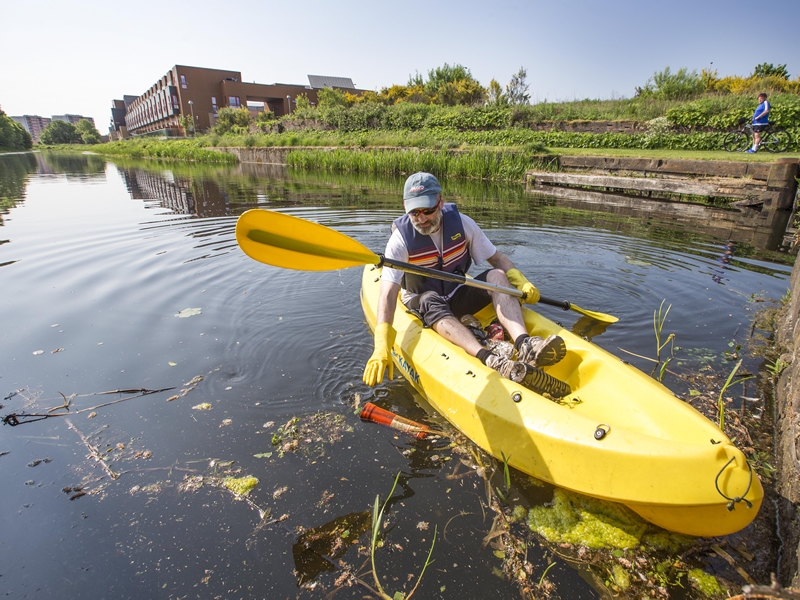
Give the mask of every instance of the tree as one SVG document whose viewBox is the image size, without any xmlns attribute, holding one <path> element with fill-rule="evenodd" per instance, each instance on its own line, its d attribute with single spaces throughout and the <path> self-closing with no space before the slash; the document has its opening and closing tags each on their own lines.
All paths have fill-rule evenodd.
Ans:
<svg viewBox="0 0 800 600">
<path fill-rule="evenodd" d="M 526 80 L 527 76 L 527 72 L 524 67 L 520 67 L 519 71 L 513 75 L 509 83 L 506 87 L 506 91 L 505 95 L 509 104 L 514 105 L 525 105 L 529 104 L 530 96 L 528 93 L 529 85 Z"/>
<path fill-rule="evenodd" d="M 481 86 L 477 81 L 470 79 L 461 79 L 456 81 L 446 83 L 440 86 L 437 93 L 433 99 L 434 103 L 449 106 L 463 105 L 468 106 L 483 104 L 485 102 L 487 95 L 486 89 Z"/>
<path fill-rule="evenodd" d="M 213 132 L 217 134 L 224 134 L 231 131 L 238 132 L 247 131 L 250 124 L 250 115 L 248 109 L 244 107 L 237 108 L 227 107 L 219 108 L 217 121 L 213 128 Z"/>
<path fill-rule="evenodd" d="M 672 73 L 668 65 L 663 71 L 654 73 L 653 77 L 648 80 L 644 88 L 636 88 L 636 95 L 643 97 L 653 97 L 668 100 L 686 100 L 703 93 L 705 86 L 702 78 L 696 71 L 688 72 L 687 68 L 682 68 L 676 73 Z"/>
<path fill-rule="evenodd" d="M 754 68 L 753 77 L 759 78 L 772 77 L 777 77 L 785 80 L 789 80 L 789 75 L 786 64 L 775 66 L 773 64 L 764 62 L 758 65 Z"/>
<path fill-rule="evenodd" d="M 54 120 L 45 128 L 40 137 L 40 142 L 47 145 L 81 143 L 83 142 L 74 125 L 64 121 Z"/>
<path fill-rule="evenodd" d="M 0 109 L 0 150 L 7 150 L 11 151 L 26 150 L 32 148 L 32 139 L 29 133 L 18 123 L 14 121 Z"/>
<path fill-rule="evenodd" d="M 93 124 L 88 119 L 81 119 L 75 126 L 76 133 L 79 135 L 84 144 L 98 144 L 101 140 L 101 136 Z"/>
<path fill-rule="evenodd" d="M 503 92 L 502 86 L 494 78 L 490 82 L 488 90 L 488 104 L 496 106 L 507 106 L 508 101 Z"/>
<path fill-rule="evenodd" d="M 317 92 L 318 102 L 318 107 L 322 109 L 337 107 L 346 107 L 348 102 L 344 91 L 328 87 L 324 87 Z"/>
<path fill-rule="evenodd" d="M 427 99 L 431 103 L 451 106 L 456 105 L 470 105 L 483 103 L 487 96 L 487 91 L 478 81 L 474 79 L 469 69 L 459 64 L 450 65 L 446 63 L 442 66 L 429 70 L 427 81 L 418 72 L 410 77 L 407 86 L 409 93 L 402 101 L 411 102 L 423 102 Z"/>
<path fill-rule="evenodd" d="M 178 117 L 178 121 L 181 128 L 183 128 L 185 135 L 194 134 L 195 130 L 193 120 L 191 114 L 182 114 Z"/>
<path fill-rule="evenodd" d="M 436 95 L 441 87 L 449 83 L 454 83 L 463 80 L 475 81 L 470 72 L 467 68 L 459 64 L 450 65 L 445 62 L 443 66 L 432 69 L 428 72 L 428 79 L 424 85 L 425 93 L 433 98 Z"/>
</svg>

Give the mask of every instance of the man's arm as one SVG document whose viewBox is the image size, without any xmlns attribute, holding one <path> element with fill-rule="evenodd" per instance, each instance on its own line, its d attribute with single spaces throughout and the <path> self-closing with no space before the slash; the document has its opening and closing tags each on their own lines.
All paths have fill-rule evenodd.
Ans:
<svg viewBox="0 0 800 600">
<path fill-rule="evenodd" d="M 374 336 L 374 352 L 368 361 L 362 378 L 365 384 L 373 386 L 382 381 L 384 372 L 388 370 L 388 378 L 392 381 L 394 373 L 394 367 L 391 356 L 392 347 L 395 339 L 396 333 L 392 326 L 400 285 L 387 279 L 382 279 L 380 288 Z"/>
<path fill-rule="evenodd" d="M 382 278 L 380 288 L 376 324 L 387 323 L 392 324 L 397 302 L 400 285 Z"/>
<path fill-rule="evenodd" d="M 519 301 L 531 304 L 538 302 L 540 294 L 538 290 L 519 270 L 515 268 L 513 262 L 505 255 L 502 252 L 498 251 L 486 260 L 493 267 L 504 271 L 510 283 L 526 295 Z"/>
<path fill-rule="evenodd" d="M 499 251 L 497 251 L 494 255 L 488 258 L 487 261 L 492 267 L 508 272 L 510 269 L 514 269 L 514 266 L 512 262 L 506 255 Z"/>
</svg>

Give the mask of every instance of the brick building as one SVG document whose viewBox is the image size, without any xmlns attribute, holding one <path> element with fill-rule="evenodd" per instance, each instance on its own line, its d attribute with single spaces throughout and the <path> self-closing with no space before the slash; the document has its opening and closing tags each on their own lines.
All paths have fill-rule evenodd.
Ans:
<svg viewBox="0 0 800 600">
<path fill-rule="evenodd" d="M 31 136 L 34 143 L 38 143 L 41 133 L 50 123 L 52 119 L 35 115 L 24 115 L 22 116 L 12 116 L 11 119 L 21 125 Z"/>
<path fill-rule="evenodd" d="M 293 104 L 299 94 L 305 94 L 312 103 L 317 103 L 317 89 L 326 86 L 357 91 L 349 78 L 309 76 L 310 85 L 249 83 L 242 81 L 242 72 L 176 65 L 142 94 L 135 97 L 125 95 L 124 100 L 114 100 L 112 104 L 111 135 L 115 137 L 153 133 L 162 133 L 166 135 L 183 135 L 179 120 L 181 115 L 192 116 L 197 131 L 207 130 L 215 124 L 219 109 L 223 107 L 247 107 L 253 115 L 268 109 L 278 117 L 291 112 Z"/>
</svg>

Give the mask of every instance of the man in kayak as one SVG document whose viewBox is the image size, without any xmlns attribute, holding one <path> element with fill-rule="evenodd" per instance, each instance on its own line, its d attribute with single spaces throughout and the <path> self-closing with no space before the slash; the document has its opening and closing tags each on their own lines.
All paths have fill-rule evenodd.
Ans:
<svg viewBox="0 0 800 600">
<path fill-rule="evenodd" d="M 365 368 L 363 381 L 372 387 L 381 381 L 388 367 L 390 380 L 393 374 L 391 351 L 396 333 L 392 326 L 398 295 L 402 289 L 401 302 L 419 314 L 425 325 L 505 377 L 539 392 L 561 397 L 570 393 L 569 386 L 537 368 L 556 364 L 567 354 L 562 337 L 552 335 L 545 339 L 527 334 L 519 301 L 513 296 L 408 273 L 388 267 L 383 267 L 374 339 L 375 349 Z M 536 303 L 540 298 L 539 290 L 513 265 L 511 260 L 494 246 L 473 219 L 460 213 L 454 203 L 444 203 L 439 182 L 433 174 L 420 172 L 408 177 L 404 187 L 405 214 L 394 221 L 393 230 L 384 252 L 387 258 L 452 273 L 465 274 L 472 263 L 488 262 L 492 267 L 475 278 L 504 288 L 512 285 L 525 294 L 524 303 Z M 464 315 L 474 313 L 492 303 L 498 318 L 515 343 L 516 359 L 496 354 L 484 347 L 459 320 Z"/>
</svg>

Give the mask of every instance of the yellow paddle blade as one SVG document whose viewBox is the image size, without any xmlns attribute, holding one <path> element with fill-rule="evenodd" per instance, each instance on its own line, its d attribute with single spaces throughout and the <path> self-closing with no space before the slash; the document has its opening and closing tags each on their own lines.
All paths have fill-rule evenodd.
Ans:
<svg viewBox="0 0 800 600">
<path fill-rule="evenodd" d="M 578 307 L 571 303 L 570 309 L 574 311 L 602 322 L 609 323 L 615 323 L 619 321 L 619 318 L 615 316 L 599 312 L 592 311 Z"/>
<path fill-rule="evenodd" d="M 324 271 L 380 263 L 380 257 L 352 238 L 325 226 L 286 214 L 260 209 L 254 209 L 241 214 L 236 225 L 236 240 L 242 250 L 250 257 L 260 262 L 283 268 L 310 271 Z"/>
</svg>

